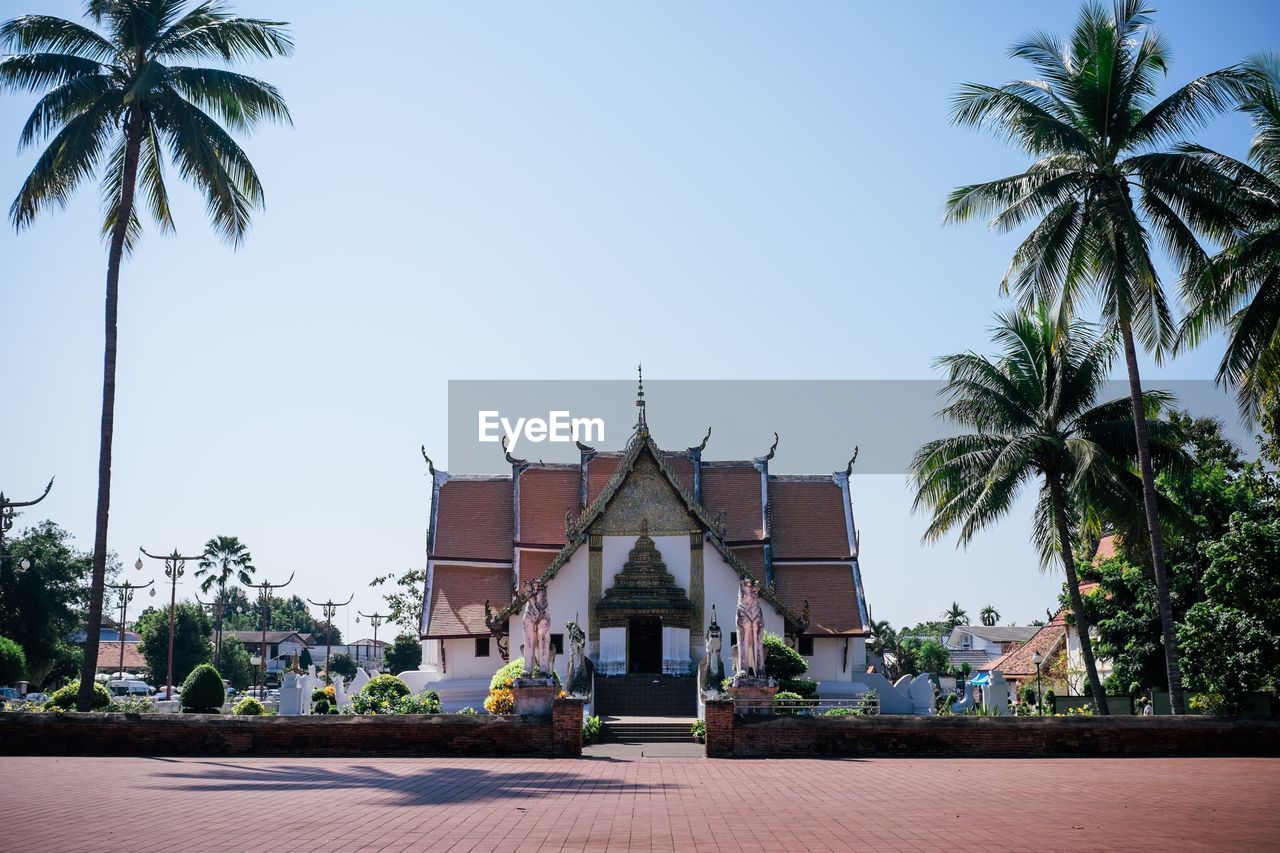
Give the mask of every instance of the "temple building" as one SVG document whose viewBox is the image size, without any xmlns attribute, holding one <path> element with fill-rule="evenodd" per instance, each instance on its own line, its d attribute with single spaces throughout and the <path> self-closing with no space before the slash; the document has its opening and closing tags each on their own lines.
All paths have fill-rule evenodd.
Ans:
<svg viewBox="0 0 1280 853">
<path fill-rule="evenodd" d="M 522 652 L 521 592 L 532 578 L 546 583 L 558 674 L 564 679 L 566 623 L 576 622 L 587 635 L 587 655 L 594 664 L 596 713 L 695 714 L 696 674 L 707 626 L 715 619 L 724 637 L 723 665 L 731 671 L 737 589 L 744 578 L 760 580 L 766 631 L 783 636 L 804 656 L 821 692 L 836 693 L 866 669 L 868 621 L 849 486 L 851 468 L 825 475 L 776 475 L 768 470 L 775 448 L 753 460 L 713 461 L 702 458 L 708 441 L 687 449 L 662 450 L 648 430 L 641 392 L 639 422 L 623 451 L 610 453 L 579 444 L 580 460 L 572 464 L 536 464 L 507 455 L 512 473 L 499 476 L 456 475 L 434 469 L 421 635 L 424 651 L 421 680 L 440 692 L 446 708 L 479 704 L 495 670 Z"/>
</svg>

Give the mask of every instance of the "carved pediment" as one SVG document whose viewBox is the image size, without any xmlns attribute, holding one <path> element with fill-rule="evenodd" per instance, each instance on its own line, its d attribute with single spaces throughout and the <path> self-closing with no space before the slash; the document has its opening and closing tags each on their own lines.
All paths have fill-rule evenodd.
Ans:
<svg viewBox="0 0 1280 853">
<path fill-rule="evenodd" d="M 589 533 L 603 535 L 638 535 L 643 521 L 647 521 L 649 535 L 679 535 L 702 529 L 701 525 L 689 511 L 683 500 L 649 453 L 645 452 L 640 457 L 603 512 L 591 525 Z"/>
</svg>

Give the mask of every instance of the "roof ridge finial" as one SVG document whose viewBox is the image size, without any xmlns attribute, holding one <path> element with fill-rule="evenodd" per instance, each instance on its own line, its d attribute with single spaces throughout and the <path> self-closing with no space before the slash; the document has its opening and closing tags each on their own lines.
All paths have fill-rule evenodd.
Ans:
<svg viewBox="0 0 1280 853">
<path fill-rule="evenodd" d="M 647 428 L 645 400 L 643 381 L 643 371 L 642 362 L 638 366 L 638 384 L 636 404 L 639 410 L 639 417 L 637 427 L 643 430 Z"/>
</svg>

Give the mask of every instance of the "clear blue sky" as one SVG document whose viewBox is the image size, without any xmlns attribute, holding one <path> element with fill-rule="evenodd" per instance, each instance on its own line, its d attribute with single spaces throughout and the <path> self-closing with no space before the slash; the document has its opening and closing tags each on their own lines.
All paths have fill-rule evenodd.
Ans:
<svg viewBox="0 0 1280 853">
<path fill-rule="evenodd" d="M 265 128 L 244 143 L 266 184 L 267 205 L 239 252 L 216 240 L 192 191 L 177 191 L 177 237 L 149 233 L 123 271 L 111 546 L 132 564 L 137 547 L 194 549 L 215 532 L 241 535 L 271 580 L 297 572 L 293 590 L 315 597 L 348 595 L 366 611 L 381 602 L 369 578 L 422 563 L 429 487 L 417 447 L 444 448 L 446 380 L 462 378 L 625 378 L 641 358 L 650 376 L 668 378 L 927 378 L 940 354 L 984 346 L 1001 276 L 1017 237 L 941 225 L 942 198 L 954 185 L 1018 171 L 1024 159 L 989 137 L 947 125 L 947 98 L 962 81 L 1001 82 L 1028 72 L 1006 56 L 1007 44 L 1035 27 L 1066 32 L 1076 4 L 1009 3 L 374 3 L 344 15 L 337 4 L 238 2 L 239 11 L 292 21 L 297 55 L 249 69 L 281 87 L 296 117 L 293 129 Z M 96 187 L 21 235 L 0 228 L 0 339 L 3 343 L 0 488 L 17 497 L 37 492 L 52 473 L 59 481 L 43 509 L 88 547 L 92 543 L 105 264 Z M 1039 575 L 1028 537 L 1030 503 L 966 552 L 917 544 L 924 520 L 912 514 L 902 478 L 865 476 L 854 482 L 867 588 L 874 615 L 903 624 L 934 616 L 954 599 L 974 612 L 987 603 L 1024 625 L 1052 604 L 1057 577 Z M 1168 88 L 1276 44 L 1280 7 L 1270 2 L 1166 2 L 1155 17 L 1176 50 Z M 1218 354 L 1212 345 L 1149 372 L 1150 377 L 1210 377 Z M 13 147 L 35 97 L 0 97 L 0 140 Z M 1242 156 L 1248 127 L 1236 116 L 1215 122 L 1201 141 Z M 35 154 L 0 155 L 0 192 L 7 207 Z M 12 0 L 3 10 L 80 16 L 81 2 Z"/>
</svg>

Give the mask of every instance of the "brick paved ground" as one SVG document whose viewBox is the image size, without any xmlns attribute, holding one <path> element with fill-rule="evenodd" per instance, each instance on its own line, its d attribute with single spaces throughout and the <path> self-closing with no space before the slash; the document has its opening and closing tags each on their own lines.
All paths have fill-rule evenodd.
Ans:
<svg viewBox="0 0 1280 853">
<path fill-rule="evenodd" d="M 670 760 L 220 759 L 0 758 L 0 850 L 144 851 L 519 850 L 529 853 L 563 850 L 1001 850 L 1275 850 L 1280 838 L 1280 760 L 1250 759 L 1128 760 Z"/>
</svg>

